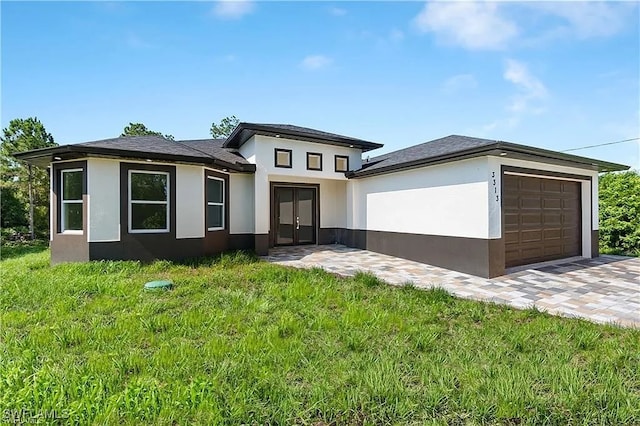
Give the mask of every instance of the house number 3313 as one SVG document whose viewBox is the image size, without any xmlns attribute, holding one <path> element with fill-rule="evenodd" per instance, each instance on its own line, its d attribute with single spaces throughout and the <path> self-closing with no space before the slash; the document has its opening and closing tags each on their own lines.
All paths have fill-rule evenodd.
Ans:
<svg viewBox="0 0 640 426">
<path fill-rule="evenodd" d="M 495 201 L 498 202 L 499 202 L 499 196 L 497 190 L 496 174 L 494 170 L 491 174 L 491 183 L 495 197 Z"/>
</svg>

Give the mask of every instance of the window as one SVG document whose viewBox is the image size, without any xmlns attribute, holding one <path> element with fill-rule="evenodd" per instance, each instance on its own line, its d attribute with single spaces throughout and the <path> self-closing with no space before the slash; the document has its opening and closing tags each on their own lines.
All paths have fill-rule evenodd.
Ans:
<svg viewBox="0 0 640 426">
<path fill-rule="evenodd" d="M 275 167 L 290 168 L 292 167 L 292 151 L 285 149 L 281 149 L 275 148 Z"/>
<path fill-rule="evenodd" d="M 336 155 L 335 158 L 335 171 L 338 172 L 345 172 L 349 171 L 349 157 L 347 156 Z"/>
<path fill-rule="evenodd" d="M 83 169 L 70 169 L 61 171 L 61 205 L 60 226 L 61 232 L 78 231 L 83 231 Z"/>
<path fill-rule="evenodd" d="M 224 181 L 223 179 L 210 176 L 207 176 L 206 189 L 206 198 L 207 204 L 206 209 L 206 219 L 207 229 L 211 231 L 224 229 L 224 213 L 225 209 L 224 202 Z"/>
<path fill-rule="evenodd" d="M 320 153 L 307 153 L 307 170 L 314 170 L 321 171 L 322 169 L 322 154 Z"/>
<path fill-rule="evenodd" d="M 168 185 L 169 177 L 168 173 L 162 172 L 138 171 L 129 170 L 129 232 L 136 233 L 169 232 L 169 187 Z"/>
</svg>

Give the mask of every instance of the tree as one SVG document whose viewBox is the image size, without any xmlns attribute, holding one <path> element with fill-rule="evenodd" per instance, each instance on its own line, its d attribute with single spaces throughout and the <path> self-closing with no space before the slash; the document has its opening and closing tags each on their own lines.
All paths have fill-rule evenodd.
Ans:
<svg viewBox="0 0 640 426">
<path fill-rule="evenodd" d="M 147 128 L 144 124 L 140 123 L 128 123 L 130 124 L 124 127 L 123 133 L 119 136 L 123 137 L 130 136 L 145 136 L 149 135 L 154 136 L 159 136 L 164 138 L 168 140 L 174 140 L 174 136 L 169 134 L 164 135 L 160 132 L 153 131 Z"/>
<path fill-rule="evenodd" d="M 625 254 L 640 255 L 640 174 L 636 171 L 628 171 L 620 173 L 607 173 L 600 176 L 599 183 L 600 240 L 600 246 L 603 252 L 609 252 Z"/>
<path fill-rule="evenodd" d="M 42 213 L 48 211 L 49 177 L 46 169 L 34 167 L 30 164 L 17 160 L 12 154 L 19 152 L 48 147 L 57 146 L 51 134 L 47 132 L 43 124 L 35 116 L 25 119 L 15 119 L 10 122 L 8 127 L 3 130 L 0 148 L 0 177 L 3 187 L 12 188 L 12 196 L 21 202 L 22 208 L 18 202 L 12 204 L 14 210 L 7 211 L 3 208 L 3 215 L 7 214 L 19 221 L 20 211 L 25 205 L 29 206 L 28 214 L 29 230 L 32 239 L 34 239 L 37 225 L 39 230 L 45 230 L 49 228 Z M 39 219 L 36 224 L 35 218 L 37 214 Z M 5 189 L 2 195 L 8 194 Z M 4 217 L 2 226 L 5 226 Z"/>
<path fill-rule="evenodd" d="M 219 124 L 212 123 L 211 127 L 210 132 L 213 138 L 225 138 L 229 136 L 237 126 L 240 122 L 238 118 L 233 115 L 232 116 L 226 117 L 221 120 Z"/>
</svg>

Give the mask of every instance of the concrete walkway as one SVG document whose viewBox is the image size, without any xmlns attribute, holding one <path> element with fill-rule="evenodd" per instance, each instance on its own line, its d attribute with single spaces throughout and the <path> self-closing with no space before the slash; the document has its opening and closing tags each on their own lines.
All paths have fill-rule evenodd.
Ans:
<svg viewBox="0 0 640 426">
<path fill-rule="evenodd" d="M 278 264 L 302 268 L 319 267 L 336 274 L 350 276 L 359 271 L 370 272 L 393 285 L 402 285 L 410 282 L 418 288 L 442 287 L 452 294 L 459 297 L 505 304 L 518 308 L 536 307 L 547 312 L 568 317 L 579 317 L 600 323 L 614 323 L 625 326 L 640 327 L 640 258 L 632 258 L 606 255 L 593 259 L 571 259 L 564 263 L 526 269 L 493 279 L 487 279 L 368 251 L 338 245 L 280 247 L 271 250 L 265 260 Z"/>
</svg>

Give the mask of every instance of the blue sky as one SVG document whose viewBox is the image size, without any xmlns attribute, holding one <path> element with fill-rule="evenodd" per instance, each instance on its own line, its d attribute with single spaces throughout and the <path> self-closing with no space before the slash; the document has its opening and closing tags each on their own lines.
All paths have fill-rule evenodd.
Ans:
<svg viewBox="0 0 640 426">
<path fill-rule="evenodd" d="M 630 2 L 531 2 L 527 3 L 447 2 L 88 2 L 5 2 L 1 3 L 2 35 L 2 127 L 15 117 L 38 116 L 61 145 L 117 136 L 128 122 L 143 122 L 150 128 L 183 139 L 208 137 L 210 123 L 232 114 L 244 121 L 298 124 L 386 144 L 381 153 L 455 133 L 562 150 L 640 136 L 640 51 L 639 4 Z M 640 169 L 640 145 L 638 141 L 578 151 L 574 154 L 620 162 Z"/>
</svg>

